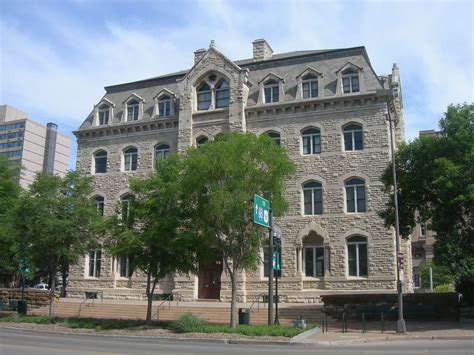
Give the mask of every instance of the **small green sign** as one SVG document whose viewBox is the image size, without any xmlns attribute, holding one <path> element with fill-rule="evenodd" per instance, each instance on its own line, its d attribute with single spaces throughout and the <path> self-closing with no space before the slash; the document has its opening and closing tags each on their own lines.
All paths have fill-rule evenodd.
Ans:
<svg viewBox="0 0 474 355">
<path fill-rule="evenodd" d="M 260 196 L 255 194 L 254 197 L 254 223 L 261 225 L 261 226 L 269 228 L 270 226 L 270 202 Z"/>
<path fill-rule="evenodd" d="M 280 257 L 279 252 L 274 252 L 273 255 L 273 270 L 277 271 L 280 270 L 281 270 L 280 259 Z"/>
</svg>

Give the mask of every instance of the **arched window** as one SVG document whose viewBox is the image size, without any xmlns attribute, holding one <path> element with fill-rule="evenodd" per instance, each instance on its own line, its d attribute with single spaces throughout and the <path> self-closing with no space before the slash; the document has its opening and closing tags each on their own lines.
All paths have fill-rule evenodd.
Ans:
<svg viewBox="0 0 474 355">
<path fill-rule="evenodd" d="M 304 210 L 304 215 L 319 215 L 323 213 L 322 188 L 322 184 L 316 181 L 312 181 L 303 185 Z"/>
<path fill-rule="evenodd" d="M 197 146 L 200 146 L 206 144 L 208 142 L 208 138 L 206 137 L 201 137 L 197 139 L 196 142 Z"/>
<path fill-rule="evenodd" d="M 346 212 L 351 213 L 362 212 L 366 212 L 366 202 L 365 181 L 361 179 L 357 178 L 353 178 L 345 182 L 346 200 Z"/>
<path fill-rule="evenodd" d="M 320 130 L 315 128 L 309 128 L 302 131 L 302 149 L 303 155 L 317 154 L 321 152 L 321 139 Z"/>
<path fill-rule="evenodd" d="M 98 112 L 98 124 L 101 125 L 107 125 L 109 122 L 109 115 L 110 111 L 109 110 L 109 106 L 105 104 L 104 104 L 100 106 Z"/>
<path fill-rule="evenodd" d="M 308 98 L 317 97 L 318 95 L 318 77 L 312 74 L 308 74 L 302 78 L 302 89 L 303 97 L 304 99 Z"/>
<path fill-rule="evenodd" d="M 164 95 L 160 97 L 158 101 L 159 111 L 159 116 L 162 117 L 169 117 L 171 114 L 171 100 L 170 96 L 166 95 Z"/>
<path fill-rule="evenodd" d="M 279 83 L 275 80 L 272 79 L 267 81 L 264 85 L 264 91 L 265 103 L 271 103 L 278 102 L 279 100 Z"/>
<path fill-rule="evenodd" d="M 325 268 L 324 255 L 325 257 L 323 242 L 323 238 L 318 235 L 312 230 L 303 240 L 303 261 L 304 275 L 307 277 L 323 277 Z"/>
<path fill-rule="evenodd" d="M 137 148 L 133 147 L 132 147 L 125 149 L 123 154 L 124 156 L 124 171 L 132 171 L 137 170 L 138 152 Z"/>
<path fill-rule="evenodd" d="M 210 107 L 212 99 L 211 96 L 211 90 L 210 86 L 206 83 L 204 83 L 199 87 L 197 96 L 198 110 L 208 110 Z"/>
<path fill-rule="evenodd" d="M 98 150 L 94 155 L 94 172 L 97 173 L 106 173 L 107 171 L 107 152 L 103 150 Z"/>
<path fill-rule="evenodd" d="M 161 160 L 167 157 L 170 153 L 170 146 L 167 144 L 161 144 L 157 146 L 155 150 L 155 160 Z"/>
<path fill-rule="evenodd" d="M 98 213 L 102 216 L 104 215 L 104 208 L 105 206 L 104 197 L 100 196 L 96 196 L 94 199 Z"/>
<path fill-rule="evenodd" d="M 127 121 L 134 121 L 138 120 L 139 116 L 139 103 L 137 100 L 133 99 L 127 103 Z"/>
<path fill-rule="evenodd" d="M 276 132 L 271 131 L 266 133 L 269 137 L 273 139 L 276 144 L 279 145 L 281 144 L 281 141 L 280 134 Z"/>
<path fill-rule="evenodd" d="M 367 238 L 360 236 L 355 236 L 347 239 L 348 270 L 348 276 L 364 277 L 368 276 L 368 263 L 367 242 Z"/>
<path fill-rule="evenodd" d="M 230 91 L 229 89 L 229 85 L 226 80 L 221 80 L 219 84 L 217 85 L 216 90 L 216 108 L 221 108 L 230 106 L 229 105 L 229 95 Z"/>
<path fill-rule="evenodd" d="M 132 204 L 134 200 L 134 196 L 131 194 L 127 194 L 121 197 L 121 217 L 122 221 L 128 221 L 131 217 L 131 212 Z"/>
<path fill-rule="evenodd" d="M 349 124 L 343 128 L 344 142 L 344 147 L 345 151 L 363 150 L 363 133 L 362 126 L 357 124 Z"/>
<path fill-rule="evenodd" d="M 342 82 L 343 92 L 346 93 L 350 93 L 359 92 L 360 88 L 359 87 L 359 75 L 357 71 L 351 68 L 348 69 L 342 72 Z"/>
</svg>

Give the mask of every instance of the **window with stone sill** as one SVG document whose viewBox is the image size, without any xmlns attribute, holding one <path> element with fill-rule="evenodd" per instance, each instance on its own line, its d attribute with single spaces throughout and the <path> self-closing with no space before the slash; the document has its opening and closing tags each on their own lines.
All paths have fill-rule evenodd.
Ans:
<svg viewBox="0 0 474 355">
<path fill-rule="evenodd" d="M 130 264 L 129 258 L 127 257 L 122 257 L 117 259 L 117 268 L 119 272 L 119 276 L 123 278 L 129 278 L 133 275 L 133 270 Z"/>
<path fill-rule="evenodd" d="M 318 97 L 319 92 L 318 83 L 318 77 L 312 74 L 309 74 L 304 77 L 303 78 L 302 83 L 302 87 L 303 99 Z"/>
<path fill-rule="evenodd" d="M 358 277 L 368 277 L 368 257 L 367 238 L 360 236 L 355 236 L 347 239 L 348 270 L 348 275 Z"/>
<path fill-rule="evenodd" d="M 265 103 L 271 103 L 278 102 L 279 100 L 279 84 L 277 81 L 273 80 L 268 80 L 264 85 L 264 93 Z"/>
<path fill-rule="evenodd" d="M 104 198 L 103 196 L 96 196 L 94 199 L 96 206 L 98 212 L 100 216 L 103 216 L 104 214 L 105 203 Z"/>
<path fill-rule="evenodd" d="M 307 215 L 321 215 L 323 212 L 322 188 L 322 184 L 315 181 L 311 181 L 304 184 L 303 186 L 304 214 Z"/>
<path fill-rule="evenodd" d="M 210 108 L 212 100 L 211 95 L 212 95 L 210 86 L 206 83 L 203 83 L 199 88 L 197 91 L 197 99 L 198 107 L 197 107 L 199 111 L 206 110 Z"/>
<path fill-rule="evenodd" d="M 169 117 L 171 114 L 171 106 L 172 102 L 170 97 L 167 95 L 162 95 L 158 101 L 159 111 L 159 117 Z"/>
<path fill-rule="evenodd" d="M 155 160 L 161 160 L 166 158 L 170 153 L 170 146 L 167 144 L 159 144 L 155 149 Z"/>
<path fill-rule="evenodd" d="M 104 104 L 105 105 L 101 105 L 98 110 L 98 125 L 105 125 L 109 124 L 109 115 L 110 113 L 109 106 Z"/>
<path fill-rule="evenodd" d="M 355 213 L 366 212 L 366 199 L 365 180 L 357 178 L 353 178 L 345 182 L 346 202 L 346 213 Z"/>
<path fill-rule="evenodd" d="M 359 84 L 359 75 L 357 71 L 351 68 L 350 68 L 342 72 L 342 83 L 343 93 L 347 94 L 348 93 L 352 93 L 359 92 L 360 89 Z"/>
<path fill-rule="evenodd" d="M 138 151 L 136 147 L 132 147 L 125 149 L 123 155 L 124 159 L 124 171 L 133 171 L 137 170 L 138 155 Z"/>
<path fill-rule="evenodd" d="M 133 99 L 127 103 L 127 121 L 137 121 L 139 118 L 139 103 L 137 100 Z"/>
<path fill-rule="evenodd" d="M 107 171 L 107 152 L 103 150 L 98 150 L 94 155 L 94 173 L 106 173 Z"/>
<path fill-rule="evenodd" d="M 86 261 L 86 265 L 88 270 L 86 274 L 90 277 L 98 278 L 100 277 L 101 265 L 101 250 L 99 249 L 93 249 L 95 250 L 90 250 L 87 256 Z"/>
<path fill-rule="evenodd" d="M 363 150 L 363 130 L 361 125 L 357 124 L 349 124 L 343 128 L 344 148 L 345 151 Z"/>
<path fill-rule="evenodd" d="M 229 105 L 229 96 L 230 94 L 229 85 L 226 80 L 221 80 L 219 84 L 216 87 L 216 108 L 221 108 L 228 107 Z"/>
<path fill-rule="evenodd" d="M 303 155 L 308 155 L 317 154 L 321 153 L 321 137 L 320 130 L 315 128 L 308 128 L 304 130 L 303 129 L 301 138 L 302 140 L 302 151 Z"/>
</svg>

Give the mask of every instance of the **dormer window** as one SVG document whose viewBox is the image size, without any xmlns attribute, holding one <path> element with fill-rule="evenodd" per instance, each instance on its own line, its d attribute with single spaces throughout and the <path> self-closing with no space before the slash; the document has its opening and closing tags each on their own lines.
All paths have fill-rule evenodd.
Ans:
<svg viewBox="0 0 474 355">
<path fill-rule="evenodd" d="M 279 100 L 279 83 L 275 80 L 271 80 L 267 81 L 264 86 L 264 89 L 265 103 L 271 103 L 278 102 Z"/>
<path fill-rule="evenodd" d="M 212 99 L 212 95 L 210 86 L 206 83 L 203 83 L 199 88 L 197 91 L 197 102 L 198 110 L 207 110 L 210 108 Z"/>
<path fill-rule="evenodd" d="M 229 95 L 230 91 L 229 89 L 229 85 L 226 80 L 221 80 L 219 84 L 217 85 L 216 90 L 216 108 L 221 108 L 230 106 L 229 105 Z"/>
<path fill-rule="evenodd" d="M 133 99 L 127 103 L 127 121 L 137 121 L 139 117 L 139 103 L 137 100 Z"/>
<path fill-rule="evenodd" d="M 101 125 L 105 125 L 109 124 L 109 117 L 110 113 L 109 106 L 105 104 L 104 104 L 100 106 L 98 112 L 98 124 Z"/>
<path fill-rule="evenodd" d="M 352 68 L 350 68 L 342 72 L 342 81 L 343 93 L 351 93 L 358 92 L 360 91 L 359 84 L 359 75 L 357 71 Z"/>
<path fill-rule="evenodd" d="M 303 99 L 318 97 L 318 77 L 312 74 L 309 74 L 304 77 L 303 76 L 302 85 L 302 89 Z"/>
<path fill-rule="evenodd" d="M 159 108 L 159 116 L 162 117 L 169 117 L 171 114 L 171 99 L 168 95 L 165 95 L 161 96 L 158 102 Z"/>
</svg>

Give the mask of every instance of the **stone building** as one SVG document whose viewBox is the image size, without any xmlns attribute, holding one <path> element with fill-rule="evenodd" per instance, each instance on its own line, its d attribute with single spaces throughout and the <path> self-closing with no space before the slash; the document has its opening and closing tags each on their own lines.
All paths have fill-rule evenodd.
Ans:
<svg viewBox="0 0 474 355">
<path fill-rule="evenodd" d="M 194 145 L 203 144 L 220 133 L 231 130 L 269 135 L 285 148 L 296 166 L 296 175 L 286 183 L 286 195 L 290 206 L 286 215 L 276 220 L 282 231 L 282 274 L 279 284 L 279 292 L 283 301 L 317 302 L 321 294 L 351 292 L 396 292 L 395 234 L 393 230 L 385 228 L 378 213 L 388 201 L 379 179 L 390 158 L 390 140 L 387 110 L 391 108 L 392 116 L 397 118 L 396 142 L 403 140 L 402 99 L 398 67 L 394 65 L 389 75 L 379 76 L 375 73 L 364 47 L 330 50 L 301 51 L 276 54 L 264 39 L 253 41 L 253 58 L 233 62 L 216 49 L 214 40 L 208 48 L 195 51 L 192 69 L 148 79 L 106 87 L 106 92 L 75 134 L 78 142 L 77 169 L 84 174 L 95 176 L 95 199 L 99 208 L 106 214 L 111 214 L 120 202 L 125 206 L 131 197 L 128 187 L 129 177 L 148 174 L 153 169 L 155 159 L 161 159 L 171 152 L 181 152 Z M 84 291 L 101 290 L 106 298 L 143 298 L 145 280 L 139 271 L 130 272 L 127 260 L 115 260 L 103 250 L 92 250 L 72 268 L 68 288 L 70 296 L 84 297 Z M 230 282 L 219 259 L 210 265 L 203 265 L 198 275 L 172 275 L 158 284 L 158 292 L 175 292 L 188 300 L 201 298 L 230 299 Z M 268 253 L 262 249 L 262 265 L 255 273 L 241 273 L 238 278 L 238 301 L 251 301 L 267 290 Z M 411 253 L 410 243 L 403 242 L 402 249 L 407 256 Z M 407 280 L 411 274 L 411 263 L 407 262 L 405 273 Z M 405 284 L 411 287 L 411 279 Z"/>
</svg>

